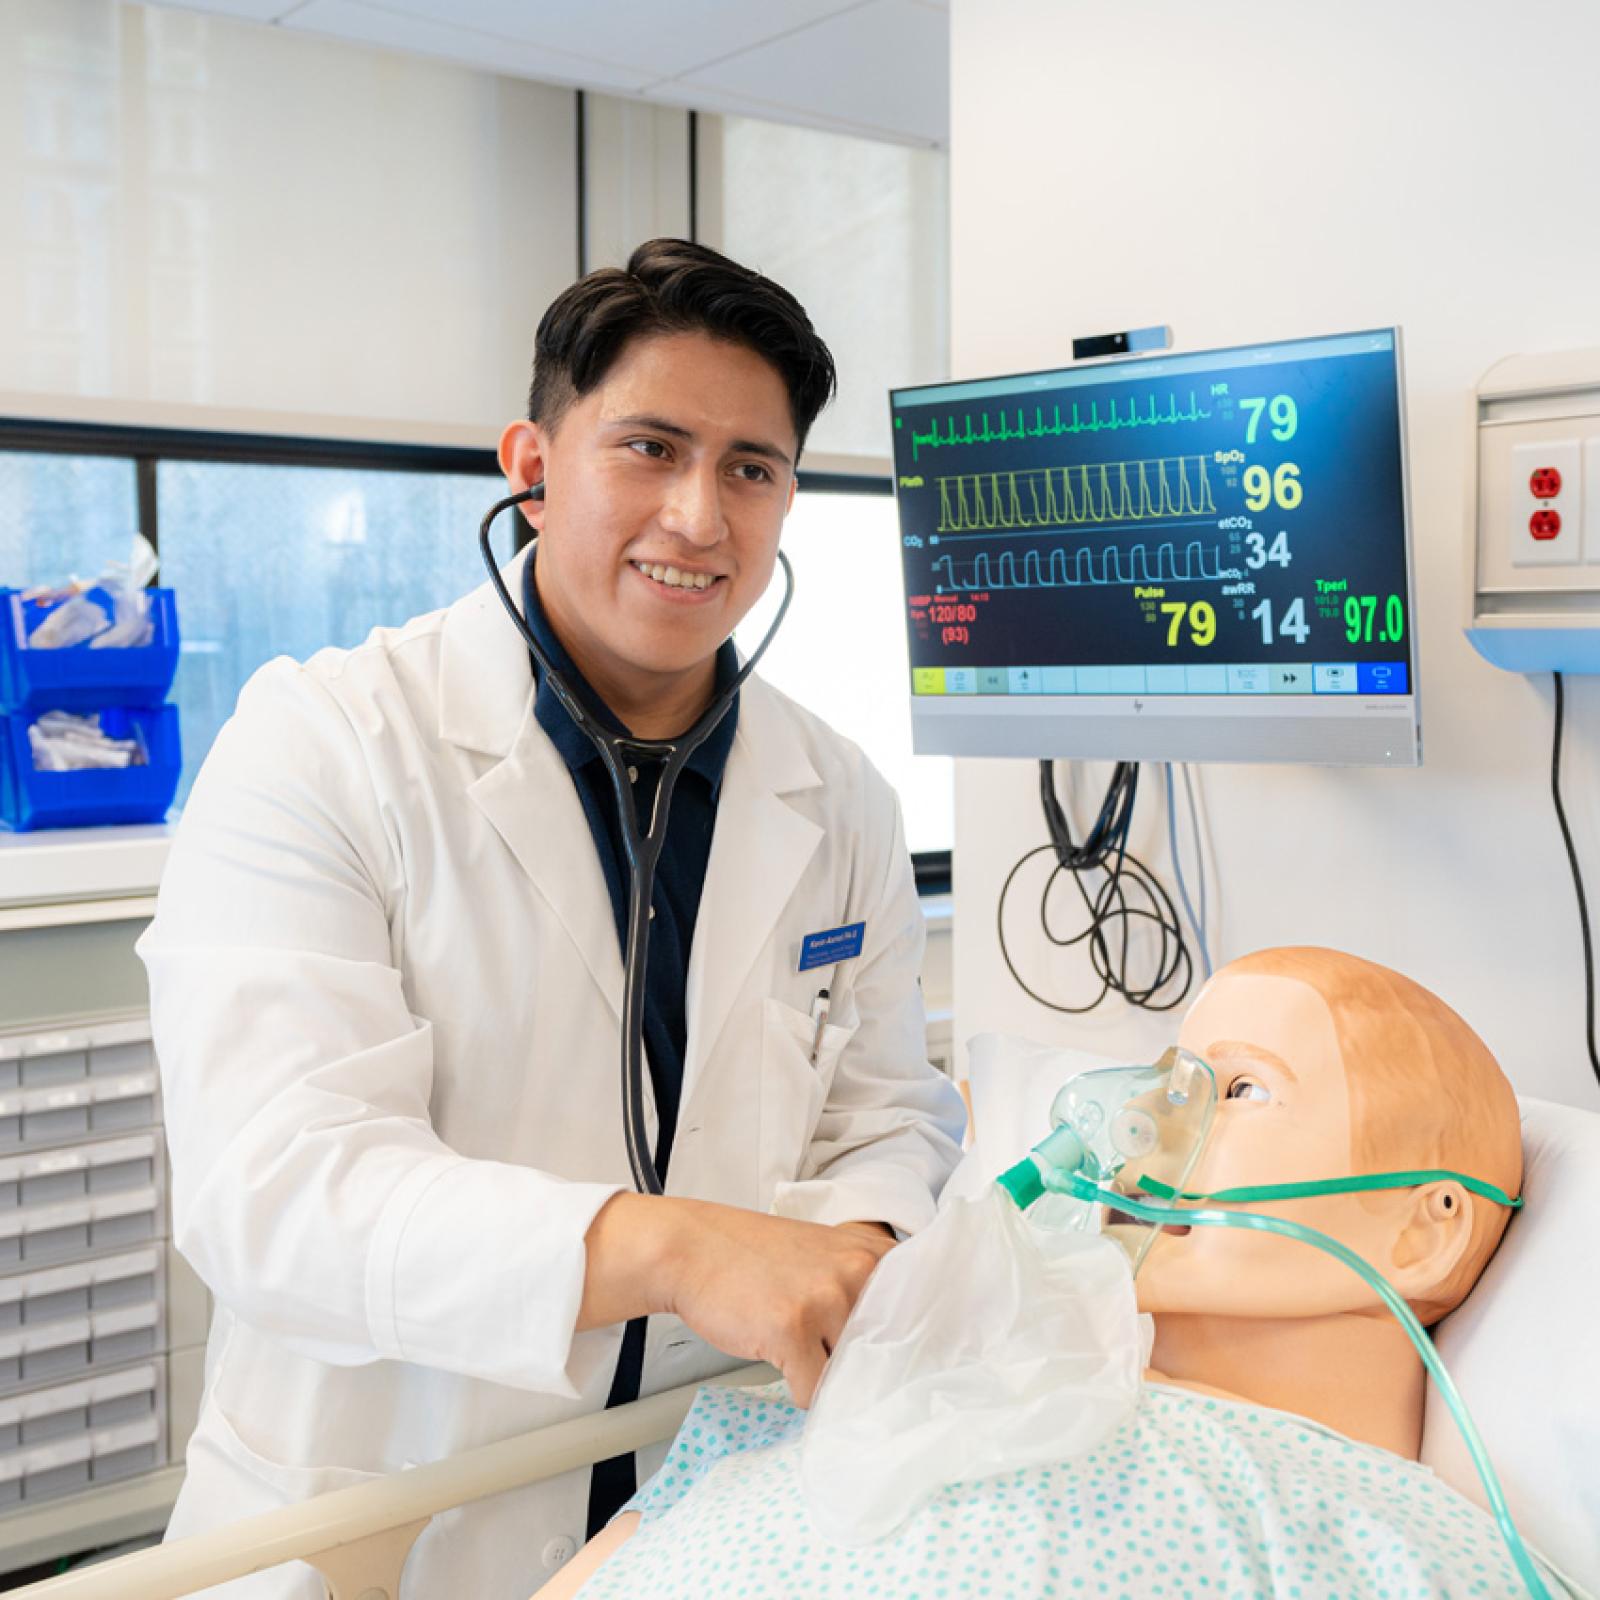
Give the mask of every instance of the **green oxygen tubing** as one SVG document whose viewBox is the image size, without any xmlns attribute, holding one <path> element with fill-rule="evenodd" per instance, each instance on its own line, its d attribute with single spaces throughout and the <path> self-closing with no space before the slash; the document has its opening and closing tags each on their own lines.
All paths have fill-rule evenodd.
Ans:
<svg viewBox="0 0 1600 1600">
<path fill-rule="evenodd" d="M 1534 1600 L 1553 1600 L 1552 1594 L 1515 1525 L 1488 1453 L 1462 1398 L 1431 1341 L 1412 1310 L 1393 1287 L 1358 1254 L 1330 1236 L 1287 1219 L 1246 1212 L 1152 1204 L 1124 1193 L 1108 1193 L 1082 1172 L 1030 1161 L 1045 1189 L 1090 1204 L 1109 1205 L 1137 1220 L 1158 1225 L 1178 1221 L 1183 1225 L 1246 1228 L 1300 1240 L 1327 1253 L 1361 1276 L 1381 1298 L 1407 1333 L 1452 1414 L 1470 1452 L 1494 1516 L 1520 1577 Z M 1145 1187 L 1177 1193 L 1167 1185 L 1150 1182 Z M 1002 1178 L 1002 1183 L 1019 1203 L 1022 1197 Z"/>
</svg>

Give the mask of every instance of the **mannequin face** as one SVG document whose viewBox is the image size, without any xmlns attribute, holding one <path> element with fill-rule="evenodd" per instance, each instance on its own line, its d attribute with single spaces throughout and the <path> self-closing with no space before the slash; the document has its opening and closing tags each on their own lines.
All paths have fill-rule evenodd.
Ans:
<svg viewBox="0 0 1600 1600">
<path fill-rule="evenodd" d="M 1185 1019 L 1178 1041 L 1212 1066 L 1219 1100 L 1208 1141 L 1185 1187 L 1196 1192 L 1351 1175 L 1350 1089 L 1334 1020 L 1319 992 L 1297 978 L 1222 970 L 1202 991 Z M 1248 1317 L 1301 1318 L 1355 1311 L 1378 1303 L 1363 1280 L 1331 1257 L 1300 1241 L 1236 1229 L 1196 1228 L 1184 1233 L 1165 1231 L 1154 1242 L 1136 1279 L 1141 1311 Z M 1245 1207 L 1312 1226 L 1356 1250 L 1408 1296 L 1419 1293 L 1459 1257 L 1459 1248 L 1438 1254 L 1450 1241 L 1428 1220 L 1426 1197 L 1413 1190 L 1382 1196 L 1324 1196 Z M 1446 1221 L 1466 1242 L 1460 1205 Z"/>
</svg>

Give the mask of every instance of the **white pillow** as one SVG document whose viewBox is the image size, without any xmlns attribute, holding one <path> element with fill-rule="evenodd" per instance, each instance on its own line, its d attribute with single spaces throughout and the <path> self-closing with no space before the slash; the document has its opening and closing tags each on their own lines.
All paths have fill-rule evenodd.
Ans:
<svg viewBox="0 0 1600 1600">
<path fill-rule="evenodd" d="M 1437 1348 L 1484 1440 L 1520 1532 L 1531 1544 L 1586 1587 L 1600 1584 L 1600 1278 L 1593 1235 L 1600 1215 L 1600 1114 L 1534 1099 L 1522 1099 L 1525 1208 L 1513 1218 L 1496 1253 L 1466 1302 L 1433 1330 Z M 1481 1506 L 1487 1500 L 1448 1406 L 1429 1384 L 1421 1457 L 1440 1477 Z"/>
<path fill-rule="evenodd" d="M 1520 1531 L 1533 1546 L 1585 1586 L 1600 1585 L 1600 1284 L 1593 1234 L 1600 1216 L 1600 1114 L 1527 1098 L 1522 1104 L 1526 1208 L 1518 1214 L 1469 1299 L 1434 1330 L 1435 1343 L 1483 1438 Z M 968 1045 L 974 1145 L 952 1182 L 958 1193 L 972 1192 L 1018 1160 L 1050 1131 L 1050 1105 L 1063 1082 L 1080 1071 L 1119 1063 L 1100 1056 L 983 1034 Z M 1487 1502 L 1452 1415 L 1429 1381 L 1420 1460 L 1477 1505 Z"/>
<path fill-rule="evenodd" d="M 1051 1132 L 1050 1111 L 1056 1093 L 1069 1078 L 1093 1068 L 1125 1064 L 1111 1057 L 1042 1045 L 1010 1035 L 980 1034 L 968 1043 L 968 1065 L 972 1112 L 972 1147 L 963 1171 L 988 1169 L 990 1179 L 1020 1161 Z"/>
</svg>

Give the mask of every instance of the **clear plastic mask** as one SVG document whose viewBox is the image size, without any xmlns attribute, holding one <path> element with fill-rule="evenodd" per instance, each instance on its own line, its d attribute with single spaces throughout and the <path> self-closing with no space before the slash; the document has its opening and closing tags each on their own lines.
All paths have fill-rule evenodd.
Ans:
<svg viewBox="0 0 1600 1600">
<path fill-rule="evenodd" d="M 1217 1095 L 1213 1072 L 1201 1058 L 1175 1045 L 1153 1065 L 1096 1069 L 1075 1076 L 1061 1088 L 1052 1105 L 1052 1133 L 1025 1162 L 1002 1179 L 1021 1205 L 1027 1192 L 1051 1189 L 1040 1219 L 1054 1226 L 1103 1231 L 1126 1251 L 1136 1273 L 1160 1226 L 1138 1220 L 1106 1203 L 1090 1202 L 1062 1192 L 1061 1177 L 1077 1172 L 1098 1187 L 1137 1197 L 1149 1193 L 1144 1182 L 1151 1179 L 1181 1191 L 1198 1159 L 1214 1117 Z"/>
</svg>

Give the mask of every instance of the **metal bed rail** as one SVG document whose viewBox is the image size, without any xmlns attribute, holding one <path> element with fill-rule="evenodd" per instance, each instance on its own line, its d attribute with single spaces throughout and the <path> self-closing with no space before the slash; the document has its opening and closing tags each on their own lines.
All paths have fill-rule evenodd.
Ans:
<svg viewBox="0 0 1600 1600">
<path fill-rule="evenodd" d="M 704 1385 L 749 1386 L 774 1380 L 778 1374 L 768 1366 L 753 1366 L 653 1395 L 609 1411 L 573 1419 L 378 1480 L 327 1493 L 297 1505 L 243 1519 L 228 1526 L 14 1590 L 13 1600 L 177 1600 L 210 1587 L 294 1560 L 308 1562 L 323 1575 L 329 1600 L 398 1600 L 402 1569 L 416 1540 L 432 1516 L 465 1503 L 544 1480 L 672 1437 Z"/>
</svg>

